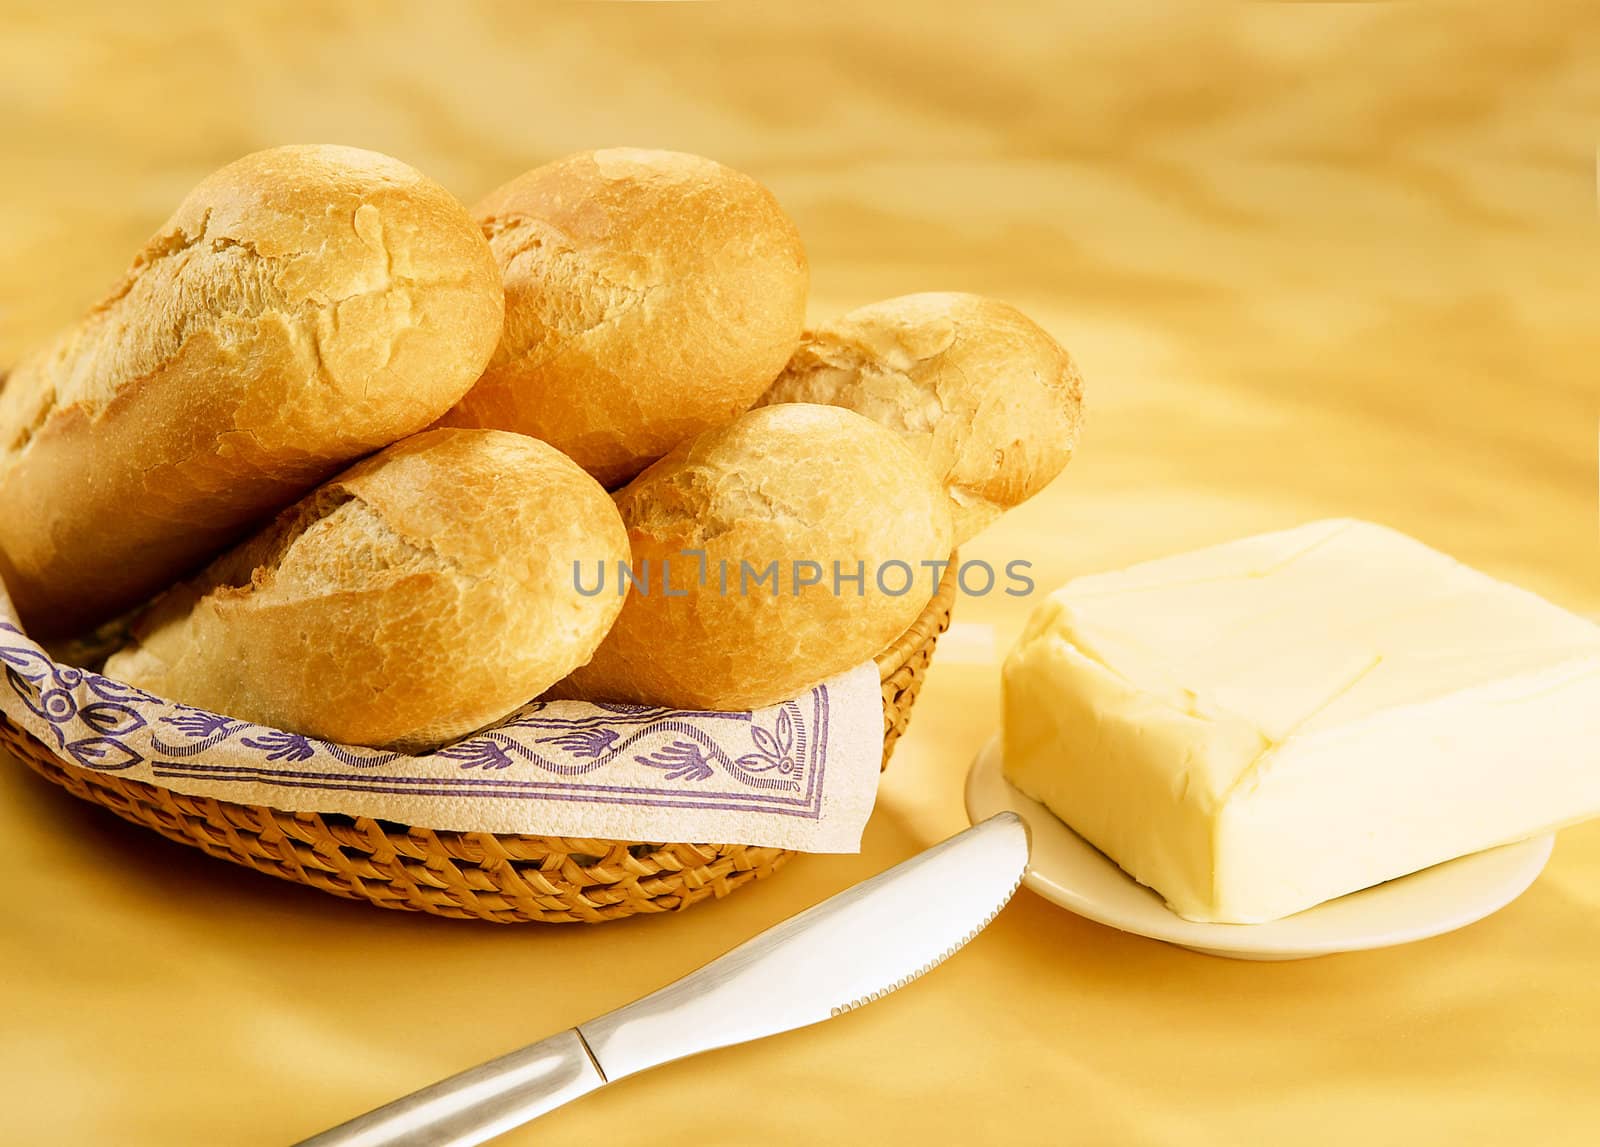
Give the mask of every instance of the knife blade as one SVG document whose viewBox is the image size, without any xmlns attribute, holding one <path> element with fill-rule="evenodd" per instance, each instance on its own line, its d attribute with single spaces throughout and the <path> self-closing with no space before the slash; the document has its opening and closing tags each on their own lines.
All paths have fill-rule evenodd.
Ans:
<svg viewBox="0 0 1600 1147">
<path fill-rule="evenodd" d="M 610 1082 L 680 1058 L 814 1024 L 881 998 L 937 967 L 977 935 L 1008 902 L 1024 875 L 1029 846 L 1027 828 L 1017 815 L 1005 811 L 777 925 L 666 987 L 598 1018 L 433 1085 L 304 1141 L 297 1147 L 472 1147 Z"/>
</svg>

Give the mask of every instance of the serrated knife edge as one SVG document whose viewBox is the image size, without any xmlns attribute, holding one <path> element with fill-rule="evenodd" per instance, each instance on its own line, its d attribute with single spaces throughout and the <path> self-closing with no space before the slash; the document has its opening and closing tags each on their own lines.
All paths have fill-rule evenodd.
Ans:
<svg viewBox="0 0 1600 1147">
<path fill-rule="evenodd" d="M 904 987 L 925 975 L 944 963 L 978 936 L 999 914 L 1010 901 L 1023 881 L 1020 875 L 1006 893 L 1000 904 L 963 938 L 933 960 L 916 969 L 900 979 L 863 997 L 855 999 L 831 1009 L 829 1019 L 876 1001 Z"/>
</svg>

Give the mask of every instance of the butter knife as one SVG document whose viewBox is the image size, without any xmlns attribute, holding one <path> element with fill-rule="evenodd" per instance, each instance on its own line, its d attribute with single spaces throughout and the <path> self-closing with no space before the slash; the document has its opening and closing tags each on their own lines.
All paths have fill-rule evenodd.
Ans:
<svg viewBox="0 0 1600 1147">
<path fill-rule="evenodd" d="M 298 1147 L 464 1147 L 485 1142 L 571 1100 L 637 1072 L 684 1057 L 813 1024 L 881 998 L 936 967 L 977 935 L 1009 900 L 1021 880 L 1028 857 L 1028 830 L 1017 815 L 1005 811 L 779 924 L 668 986 L 603 1016 L 449 1078 L 303 1141 Z"/>
</svg>

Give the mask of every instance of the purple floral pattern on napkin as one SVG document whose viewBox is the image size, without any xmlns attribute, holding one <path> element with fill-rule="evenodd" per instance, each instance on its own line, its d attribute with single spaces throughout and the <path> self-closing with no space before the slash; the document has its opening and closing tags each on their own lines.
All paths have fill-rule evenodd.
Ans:
<svg viewBox="0 0 1600 1147">
<path fill-rule="evenodd" d="M 216 796 L 231 783 L 288 790 L 438 796 L 470 801 L 514 798 L 629 805 L 641 808 L 716 809 L 816 820 L 822 811 L 830 701 L 828 685 L 818 686 L 795 700 L 756 713 L 675 710 L 634 705 L 534 701 L 494 726 L 422 757 L 340 745 L 169 702 L 96 673 L 56 663 L 17 627 L 0 620 L 0 711 L 65 759 L 98 772 L 120 772 L 140 766 L 140 780 L 162 781 L 203 780 Z"/>
</svg>

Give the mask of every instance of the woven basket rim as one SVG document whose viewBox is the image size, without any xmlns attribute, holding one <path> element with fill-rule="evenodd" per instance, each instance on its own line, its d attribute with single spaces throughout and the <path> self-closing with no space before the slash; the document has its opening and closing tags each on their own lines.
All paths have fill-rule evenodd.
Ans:
<svg viewBox="0 0 1600 1147">
<path fill-rule="evenodd" d="M 881 680 L 885 680 L 904 665 L 906 661 L 930 640 L 937 637 L 947 622 L 950 609 L 959 591 L 958 576 L 959 552 L 953 551 L 932 597 L 907 629 L 874 658 Z"/>
</svg>

